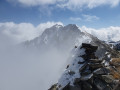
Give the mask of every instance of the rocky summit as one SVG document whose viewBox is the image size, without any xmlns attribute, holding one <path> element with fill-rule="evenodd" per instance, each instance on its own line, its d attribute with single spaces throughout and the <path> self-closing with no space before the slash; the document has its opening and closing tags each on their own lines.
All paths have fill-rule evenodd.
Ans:
<svg viewBox="0 0 120 90">
<path fill-rule="evenodd" d="M 74 56 L 73 54 L 72 61 L 68 66 L 67 66 L 65 71 L 61 77 L 58 81 L 58 83 L 53 85 L 49 90 L 120 90 L 120 59 L 117 51 L 112 50 L 110 51 L 106 51 L 104 55 L 101 57 L 97 57 L 100 56 L 95 53 L 97 52 L 99 48 L 100 50 L 99 46 L 94 46 L 90 44 L 83 43 L 80 47 L 75 46 L 75 50 L 76 52 Z M 116 53 L 111 53 L 114 52 Z M 98 53 L 101 54 L 103 53 Z"/>
</svg>

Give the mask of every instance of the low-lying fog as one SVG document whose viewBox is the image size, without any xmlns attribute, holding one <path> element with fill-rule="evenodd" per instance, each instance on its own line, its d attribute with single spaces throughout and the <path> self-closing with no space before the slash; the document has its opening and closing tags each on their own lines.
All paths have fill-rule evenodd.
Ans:
<svg viewBox="0 0 120 90">
<path fill-rule="evenodd" d="M 0 90 L 47 90 L 52 84 L 56 83 L 63 71 L 66 65 L 65 64 L 68 57 L 68 52 L 63 51 L 65 52 L 64 53 L 60 51 L 56 50 L 53 48 L 50 49 L 52 50 L 46 50 L 41 52 L 40 50 L 36 52 L 37 51 L 35 51 L 24 49 L 20 47 L 15 45 L 14 42 L 10 41 L 9 38 L 5 37 L 4 38 L 1 34 L 0 39 L 1 42 L 0 47 Z"/>
</svg>

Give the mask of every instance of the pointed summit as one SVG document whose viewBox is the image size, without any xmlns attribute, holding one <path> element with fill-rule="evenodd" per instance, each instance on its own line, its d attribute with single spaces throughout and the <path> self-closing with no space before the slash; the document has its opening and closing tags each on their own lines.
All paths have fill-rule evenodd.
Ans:
<svg viewBox="0 0 120 90">
<path fill-rule="evenodd" d="M 63 28 L 73 30 L 78 30 L 80 29 L 76 26 L 78 25 L 73 24 L 69 24 Z"/>
<path fill-rule="evenodd" d="M 56 23 L 53 27 L 59 28 L 63 27 L 63 25 L 57 24 Z"/>
</svg>

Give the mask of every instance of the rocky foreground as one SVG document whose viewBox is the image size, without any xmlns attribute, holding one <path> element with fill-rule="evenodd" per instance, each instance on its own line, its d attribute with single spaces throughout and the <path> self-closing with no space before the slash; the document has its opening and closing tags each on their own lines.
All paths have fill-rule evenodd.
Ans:
<svg viewBox="0 0 120 90">
<path fill-rule="evenodd" d="M 120 90 L 120 60 L 118 52 L 113 53 L 108 51 L 105 52 L 103 57 L 99 57 L 96 55 L 96 51 L 97 51 L 99 47 L 98 46 L 94 46 L 90 44 L 87 44 L 83 43 L 82 46 L 78 47 L 77 46 L 75 47 L 77 51 L 76 55 L 74 57 L 73 55 L 73 60 L 71 64 L 68 65 L 65 71 L 62 76 L 58 81 L 58 83 L 53 85 L 49 90 Z M 98 54 L 103 54 L 102 52 Z"/>
</svg>

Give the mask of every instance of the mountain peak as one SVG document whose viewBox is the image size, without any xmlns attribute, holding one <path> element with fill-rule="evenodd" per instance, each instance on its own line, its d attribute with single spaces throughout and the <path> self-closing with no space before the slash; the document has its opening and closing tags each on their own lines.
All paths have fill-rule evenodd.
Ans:
<svg viewBox="0 0 120 90">
<path fill-rule="evenodd" d="M 59 28 L 63 27 L 63 25 L 57 24 L 56 24 L 51 27 Z"/>
<path fill-rule="evenodd" d="M 76 26 L 77 28 L 77 25 L 75 24 L 69 24 L 66 26 Z"/>
<path fill-rule="evenodd" d="M 65 26 L 66 28 L 77 29 L 78 29 L 77 25 L 75 24 L 69 24 Z"/>
</svg>

